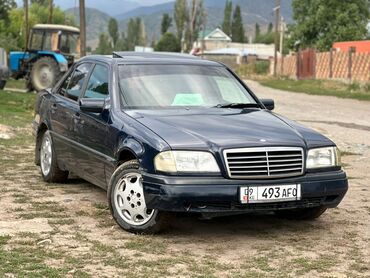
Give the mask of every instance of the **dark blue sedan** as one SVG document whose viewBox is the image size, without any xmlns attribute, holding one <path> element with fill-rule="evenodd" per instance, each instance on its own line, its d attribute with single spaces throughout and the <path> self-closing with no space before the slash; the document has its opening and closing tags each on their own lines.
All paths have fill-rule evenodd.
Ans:
<svg viewBox="0 0 370 278">
<path fill-rule="evenodd" d="M 65 182 L 71 172 L 90 182 L 107 190 L 108 200 L 113 217 L 122 228 L 130 232 L 151 233 L 159 231 L 168 221 L 171 212 L 196 212 L 208 217 L 263 211 L 272 212 L 281 217 L 296 219 L 313 219 L 318 217 L 328 208 L 337 207 L 349 187 L 345 172 L 341 169 L 338 149 L 332 141 L 320 134 L 271 111 L 274 107 L 274 101 L 258 99 L 242 81 L 227 66 L 187 55 L 164 53 L 139 53 L 121 52 L 108 56 L 89 56 L 79 60 L 53 89 L 40 92 L 37 99 L 34 126 L 36 137 L 35 160 L 46 182 Z"/>
</svg>

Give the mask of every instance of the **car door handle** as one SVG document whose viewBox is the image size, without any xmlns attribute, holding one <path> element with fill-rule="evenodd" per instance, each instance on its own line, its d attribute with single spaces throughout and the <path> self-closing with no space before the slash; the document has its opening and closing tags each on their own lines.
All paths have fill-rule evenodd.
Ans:
<svg viewBox="0 0 370 278">
<path fill-rule="evenodd" d="M 81 120 L 81 116 L 79 112 L 76 112 L 73 116 L 74 122 L 75 124 L 79 123 L 80 124 L 84 124 L 84 120 Z"/>
<path fill-rule="evenodd" d="M 55 110 L 57 110 L 57 104 L 53 103 L 51 106 L 51 112 L 54 113 L 55 113 Z"/>
</svg>

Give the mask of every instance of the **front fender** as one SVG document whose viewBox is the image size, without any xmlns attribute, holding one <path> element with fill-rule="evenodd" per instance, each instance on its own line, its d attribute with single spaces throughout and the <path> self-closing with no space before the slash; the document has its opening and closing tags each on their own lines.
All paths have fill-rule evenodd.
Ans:
<svg viewBox="0 0 370 278">
<path fill-rule="evenodd" d="M 49 51 L 39 51 L 38 54 L 44 56 L 49 56 L 53 57 L 58 64 L 61 72 L 66 72 L 68 69 L 68 62 L 66 58 L 62 54 Z"/>
<path fill-rule="evenodd" d="M 135 158 L 140 158 L 144 153 L 144 147 L 139 141 L 132 137 L 127 137 L 122 141 L 120 142 L 118 146 L 118 150 L 116 156 L 117 160 L 119 159 L 119 155 L 123 152 L 125 151 L 129 151 L 137 157 Z"/>
</svg>

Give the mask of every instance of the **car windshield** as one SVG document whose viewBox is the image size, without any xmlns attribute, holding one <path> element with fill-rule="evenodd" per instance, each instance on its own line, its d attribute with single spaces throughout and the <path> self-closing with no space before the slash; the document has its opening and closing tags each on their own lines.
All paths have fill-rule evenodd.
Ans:
<svg viewBox="0 0 370 278">
<path fill-rule="evenodd" d="M 121 97 L 126 108 L 138 108 L 142 109 L 180 107 L 222 107 L 222 105 L 233 103 L 246 104 L 256 104 L 255 100 L 233 75 L 226 68 L 219 66 L 179 65 L 162 65 L 157 64 L 145 65 L 121 65 L 119 68 L 119 81 L 121 92 Z"/>
</svg>

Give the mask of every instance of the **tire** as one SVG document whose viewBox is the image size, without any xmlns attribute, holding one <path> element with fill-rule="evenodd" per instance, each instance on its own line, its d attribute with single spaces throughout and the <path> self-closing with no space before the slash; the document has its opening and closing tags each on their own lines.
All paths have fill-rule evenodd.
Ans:
<svg viewBox="0 0 370 278">
<path fill-rule="evenodd" d="M 40 155 L 40 167 L 42 176 L 45 181 L 51 183 L 63 183 L 67 181 L 68 175 L 68 171 L 64 171 L 60 170 L 57 164 L 57 158 L 54 149 L 51 136 L 49 131 L 46 131 L 42 136 L 39 153 Z"/>
<path fill-rule="evenodd" d="M 6 80 L 1 80 L 0 78 L 0 90 L 3 90 L 4 89 L 6 84 Z"/>
<path fill-rule="evenodd" d="M 288 210 L 284 210 L 276 211 L 275 213 L 278 217 L 293 220 L 313 220 L 321 216 L 327 209 L 327 208 L 319 206 L 319 207 L 308 208 L 298 209 Z"/>
<path fill-rule="evenodd" d="M 60 78 L 61 74 L 59 67 L 57 63 L 53 58 L 49 57 L 41 57 L 33 64 L 30 76 L 30 81 L 33 87 L 36 91 L 40 91 L 44 89 L 53 87 Z"/>
<path fill-rule="evenodd" d="M 142 187 L 142 179 L 138 161 L 132 160 L 122 164 L 116 169 L 111 178 L 107 194 L 109 205 L 113 218 L 121 228 L 129 232 L 143 234 L 152 234 L 157 233 L 163 229 L 167 225 L 169 215 L 164 212 L 156 210 L 147 210 Z"/>
</svg>

